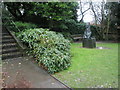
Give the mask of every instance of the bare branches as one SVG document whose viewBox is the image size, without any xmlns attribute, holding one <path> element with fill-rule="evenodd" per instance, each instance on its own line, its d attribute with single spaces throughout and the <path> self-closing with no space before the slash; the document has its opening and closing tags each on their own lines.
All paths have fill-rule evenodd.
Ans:
<svg viewBox="0 0 120 90">
<path fill-rule="evenodd" d="M 81 0 L 79 2 L 79 6 L 80 12 L 79 16 L 81 16 L 80 22 L 82 22 L 86 12 L 91 9 L 89 8 L 91 7 L 87 7 L 87 9 L 85 9 L 85 7 L 88 3 L 89 5 L 89 2 L 81 2 Z"/>
</svg>

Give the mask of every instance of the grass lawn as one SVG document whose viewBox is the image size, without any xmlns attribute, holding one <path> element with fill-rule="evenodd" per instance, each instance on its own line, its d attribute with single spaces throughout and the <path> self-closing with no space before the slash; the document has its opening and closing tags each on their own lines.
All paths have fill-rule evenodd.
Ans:
<svg viewBox="0 0 120 90">
<path fill-rule="evenodd" d="M 2 65 L 2 58 L 1 60 L 2 57 L 0 55 L 0 68 Z"/>
<path fill-rule="evenodd" d="M 99 87 L 108 88 L 113 88 L 118 87 L 118 44 L 116 43 L 97 43 L 97 47 L 100 46 L 110 48 L 112 49 L 95 49 L 79 48 L 83 45 L 80 43 L 72 43 L 71 48 L 72 59 L 72 63 L 71 67 L 67 70 L 62 71 L 53 75 L 54 76 L 60 80 L 67 85 L 73 88 L 101 88 Z"/>
</svg>

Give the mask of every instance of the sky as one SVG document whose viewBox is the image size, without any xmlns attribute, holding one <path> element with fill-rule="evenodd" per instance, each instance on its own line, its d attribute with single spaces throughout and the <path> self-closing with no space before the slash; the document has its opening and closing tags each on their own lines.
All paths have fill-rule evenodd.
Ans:
<svg viewBox="0 0 120 90">
<path fill-rule="evenodd" d="M 85 22 L 93 22 L 94 21 L 94 17 L 92 12 L 93 11 L 89 10 L 85 13 L 83 20 Z M 89 4 L 84 4 L 86 5 L 82 4 L 83 8 L 83 11 L 87 9 L 89 6 Z M 97 4 L 97 3 L 100 4 L 98 3 L 104 1 L 102 0 L 90 0 L 93 2 Z M 78 14 L 78 22 L 81 18 L 81 16 L 79 14 L 80 14 L 80 10 L 78 8 L 77 12 L 78 10 L 77 14 Z M 85 1 L 81 0 L 82 3 L 89 2 L 89 0 L 83 0 Z M 107 1 L 105 0 L 104 0 L 105 2 Z M 79 1 L 78 2 L 79 4 Z"/>
<path fill-rule="evenodd" d="M 91 11 L 89 10 L 83 15 L 85 15 L 83 19 L 85 23 L 86 22 L 90 22 L 94 20 L 94 18 L 92 14 L 91 16 Z M 78 22 L 81 18 L 80 13 L 80 9 L 77 10 L 78 18 Z M 88 4 L 84 5 L 83 6 L 83 11 L 87 9 L 89 6 Z M 79 2 L 79 1 L 78 0 L 78 2 Z"/>
<path fill-rule="evenodd" d="M 85 14 L 84 19 L 83 17 L 84 22 L 90 22 L 94 20 L 93 14 L 92 16 L 90 10 L 88 10 Z M 78 21 L 82 18 L 80 17 L 82 16 L 78 16 Z M 80 13 L 79 9 L 77 13 L 79 15 Z"/>
</svg>

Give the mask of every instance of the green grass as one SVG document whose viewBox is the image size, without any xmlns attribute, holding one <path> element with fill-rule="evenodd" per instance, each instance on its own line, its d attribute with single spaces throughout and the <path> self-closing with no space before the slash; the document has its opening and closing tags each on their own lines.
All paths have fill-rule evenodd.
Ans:
<svg viewBox="0 0 120 90">
<path fill-rule="evenodd" d="M 2 58 L 1 60 L 2 57 L 0 55 L 0 68 L 2 65 Z"/>
<path fill-rule="evenodd" d="M 118 44 L 116 43 L 101 43 L 97 44 L 97 47 L 100 46 L 111 48 L 112 49 L 94 49 L 80 48 L 82 45 L 79 43 L 74 43 L 71 45 L 72 63 L 71 67 L 67 70 L 65 70 L 61 72 L 57 73 L 52 76 L 54 76 L 60 80 L 67 85 L 73 88 L 92 88 L 101 87 L 108 88 L 112 87 L 113 88 L 118 87 Z"/>
</svg>

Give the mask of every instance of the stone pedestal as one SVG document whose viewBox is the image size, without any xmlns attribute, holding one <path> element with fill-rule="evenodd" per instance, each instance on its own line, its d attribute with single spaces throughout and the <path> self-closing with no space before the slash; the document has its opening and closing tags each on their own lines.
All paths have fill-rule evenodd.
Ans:
<svg viewBox="0 0 120 90">
<path fill-rule="evenodd" d="M 96 39 L 94 38 L 87 39 L 89 38 L 83 38 L 83 43 L 82 41 L 83 47 L 90 48 L 96 48 Z"/>
</svg>

